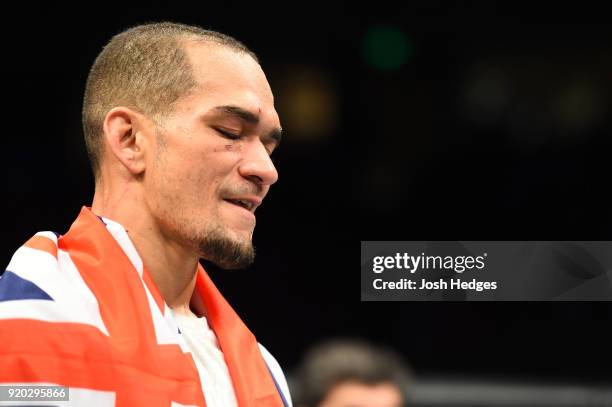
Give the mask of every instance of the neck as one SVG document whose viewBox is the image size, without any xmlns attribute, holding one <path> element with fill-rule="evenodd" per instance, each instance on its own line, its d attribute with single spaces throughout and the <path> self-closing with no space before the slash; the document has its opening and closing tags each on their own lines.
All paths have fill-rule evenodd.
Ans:
<svg viewBox="0 0 612 407">
<path fill-rule="evenodd" d="M 139 199 L 126 188 L 119 194 L 111 194 L 110 190 L 101 185 L 97 185 L 91 210 L 97 215 L 105 217 L 121 224 L 126 230 L 130 238 L 167 305 L 177 312 L 190 313 L 189 305 L 195 286 L 199 256 L 191 250 L 181 245 L 170 237 L 163 234 L 143 200 Z"/>
</svg>

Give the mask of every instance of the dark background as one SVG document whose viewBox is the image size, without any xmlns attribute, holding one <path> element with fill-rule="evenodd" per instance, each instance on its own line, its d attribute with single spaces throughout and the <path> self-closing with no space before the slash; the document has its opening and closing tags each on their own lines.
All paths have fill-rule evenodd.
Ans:
<svg viewBox="0 0 612 407">
<path fill-rule="evenodd" d="M 609 303 L 360 303 L 359 294 L 358 246 L 360 240 L 612 240 L 612 214 L 609 197 L 611 130 L 612 31 L 602 10 L 512 7 L 491 3 L 451 6 L 433 0 L 402 9 L 384 8 L 382 3 L 358 16 L 358 10 L 293 4 L 266 10 L 233 2 L 226 5 L 174 6 L 161 2 L 141 8 L 99 3 L 80 9 L 61 9 L 27 3 L 26 10 L 4 10 L 2 29 L 2 230 L 1 261 L 8 265 L 12 251 L 38 230 L 66 231 L 82 205 L 90 205 L 94 189 L 80 129 L 81 98 L 88 70 L 100 49 L 116 32 L 141 22 L 168 20 L 198 25 L 233 35 L 257 52 L 272 86 L 286 135 L 275 159 L 281 178 L 259 210 L 255 241 L 258 251 L 257 263 L 248 271 L 228 273 L 209 267 L 212 277 L 254 333 L 290 372 L 311 344 L 333 336 L 356 336 L 398 349 L 418 374 L 445 374 L 529 379 L 542 382 L 611 383 L 612 307 Z"/>
</svg>

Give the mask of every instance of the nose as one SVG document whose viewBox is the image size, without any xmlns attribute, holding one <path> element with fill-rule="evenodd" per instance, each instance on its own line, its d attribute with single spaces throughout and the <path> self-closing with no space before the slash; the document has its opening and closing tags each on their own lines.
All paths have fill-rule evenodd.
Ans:
<svg viewBox="0 0 612 407">
<path fill-rule="evenodd" d="M 278 173 L 266 149 L 260 140 L 258 139 L 252 142 L 248 147 L 244 159 L 238 169 L 240 175 L 259 185 L 266 186 L 274 184 L 278 179 Z"/>
</svg>

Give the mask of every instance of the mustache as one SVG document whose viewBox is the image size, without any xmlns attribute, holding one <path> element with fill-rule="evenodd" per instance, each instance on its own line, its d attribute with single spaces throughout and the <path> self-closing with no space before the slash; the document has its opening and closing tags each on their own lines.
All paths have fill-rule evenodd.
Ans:
<svg viewBox="0 0 612 407">
<path fill-rule="evenodd" d="M 244 185 L 232 187 L 223 188 L 220 192 L 222 196 L 255 196 L 259 197 L 263 199 L 267 193 L 265 190 L 265 187 L 255 184 L 251 184 L 249 185 Z"/>
</svg>

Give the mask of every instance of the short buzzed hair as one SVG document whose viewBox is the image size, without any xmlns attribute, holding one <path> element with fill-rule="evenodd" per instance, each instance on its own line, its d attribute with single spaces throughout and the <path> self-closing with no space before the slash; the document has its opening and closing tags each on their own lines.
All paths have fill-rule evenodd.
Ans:
<svg viewBox="0 0 612 407">
<path fill-rule="evenodd" d="M 83 104 L 82 118 L 85 142 L 95 178 L 99 178 L 103 146 L 102 138 L 104 117 L 115 106 L 126 106 L 153 118 L 160 118 L 172 112 L 175 102 L 195 89 L 198 84 L 194 77 L 187 53 L 184 48 L 184 41 L 189 40 L 200 40 L 216 44 L 249 54 L 258 62 L 257 56 L 242 43 L 227 35 L 195 26 L 166 22 L 140 25 L 126 30 L 114 36 L 97 57 L 89 73 L 86 85 Z"/>
<path fill-rule="evenodd" d="M 403 364 L 400 356 L 390 349 L 378 347 L 363 341 L 336 339 L 319 344 L 309 351 L 298 368 L 294 377 L 292 393 L 294 393 L 295 406 L 301 406 L 314 407 L 319 405 L 329 394 L 335 386 L 345 383 L 358 383 L 368 385 L 376 385 L 387 383 L 396 386 L 402 395 L 405 404 L 408 397 L 408 389 L 412 376 L 408 367 Z"/>
</svg>

